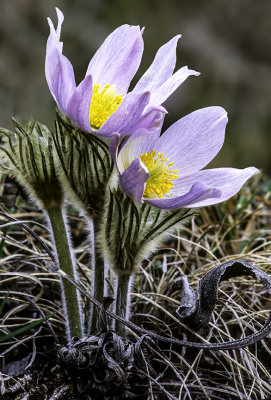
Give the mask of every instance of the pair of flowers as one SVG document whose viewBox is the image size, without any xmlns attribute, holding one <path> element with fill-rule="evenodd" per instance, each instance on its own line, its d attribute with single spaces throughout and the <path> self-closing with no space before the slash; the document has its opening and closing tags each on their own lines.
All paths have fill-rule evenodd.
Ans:
<svg viewBox="0 0 271 400">
<path fill-rule="evenodd" d="M 189 75 L 198 75 L 197 72 L 184 67 L 174 72 L 176 60 L 176 46 L 180 36 L 176 36 L 158 50 L 153 62 L 131 92 L 128 92 L 129 85 L 139 66 L 143 51 L 142 32 L 138 26 L 122 25 L 109 35 L 90 61 L 85 78 L 76 86 L 73 68 L 70 62 L 62 53 L 63 44 L 60 40 L 61 28 L 64 18 L 62 12 L 57 9 L 58 23 L 56 30 L 49 18 L 50 33 L 47 43 L 45 71 L 49 88 L 60 110 L 70 118 L 78 127 L 87 132 L 92 132 L 106 139 L 110 139 L 110 151 L 119 172 L 121 188 L 130 196 L 140 202 L 145 201 L 158 208 L 171 209 L 182 207 L 198 207 L 214 204 L 227 200 L 240 190 L 245 181 L 259 170 L 253 167 L 243 169 L 225 168 L 201 170 L 213 159 L 223 145 L 228 113 L 221 107 L 209 107 L 195 111 L 176 122 L 160 136 L 160 131 L 166 111 L 162 104 Z"/>
</svg>

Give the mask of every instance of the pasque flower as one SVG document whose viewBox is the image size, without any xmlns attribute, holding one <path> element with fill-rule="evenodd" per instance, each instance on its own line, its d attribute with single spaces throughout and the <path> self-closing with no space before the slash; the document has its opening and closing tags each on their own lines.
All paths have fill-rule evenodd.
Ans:
<svg viewBox="0 0 271 400">
<path fill-rule="evenodd" d="M 143 45 L 142 32 L 138 26 L 122 25 L 109 35 L 90 61 L 85 77 L 77 87 L 72 64 L 62 53 L 63 44 L 60 40 L 61 28 L 64 17 L 60 10 L 56 8 L 58 19 L 57 29 L 49 18 L 50 32 L 47 43 L 45 69 L 48 86 L 60 110 L 64 112 L 75 124 L 85 131 L 100 134 L 106 137 L 111 137 L 113 132 L 117 132 L 121 135 L 131 134 L 159 130 L 166 110 L 161 105 L 182 82 L 190 75 L 198 75 L 197 72 L 184 67 L 173 73 L 176 61 L 176 46 L 180 35 L 176 36 L 159 49 L 152 64 L 138 82 L 132 91 L 127 93 L 131 81 L 139 66 L 143 51 Z"/>
<path fill-rule="evenodd" d="M 116 134 L 111 142 L 111 153 L 115 160 L 120 176 L 120 183 L 123 190 L 130 196 L 140 202 L 145 201 L 156 207 L 164 209 L 172 209 L 182 207 L 200 207 L 215 204 L 227 200 L 239 191 L 248 178 L 255 174 L 258 170 L 253 167 L 243 169 L 227 168 L 206 169 L 201 171 L 217 154 L 222 146 L 227 122 L 227 114 L 222 107 L 208 107 L 193 112 L 176 122 L 160 136 L 158 132 L 136 138 L 130 137 L 118 152 L 120 136 Z"/>
</svg>

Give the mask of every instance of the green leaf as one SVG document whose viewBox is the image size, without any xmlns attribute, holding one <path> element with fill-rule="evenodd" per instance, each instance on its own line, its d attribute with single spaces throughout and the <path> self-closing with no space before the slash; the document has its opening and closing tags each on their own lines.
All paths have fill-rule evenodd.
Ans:
<svg viewBox="0 0 271 400">
<path fill-rule="evenodd" d="M 40 325 L 45 321 L 52 317 L 55 313 L 54 313 L 49 314 L 49 315 L 38 320 L 28 324 L 8 334 L 1 336 L 0 337 L 0 342 L 3 342 L 13 337 L 23 333 L 35 327 Z M 5 300 L 4 298 L 3 302 Z M 2 303 L 1 306 L 2 308 Z"/>
</svg>

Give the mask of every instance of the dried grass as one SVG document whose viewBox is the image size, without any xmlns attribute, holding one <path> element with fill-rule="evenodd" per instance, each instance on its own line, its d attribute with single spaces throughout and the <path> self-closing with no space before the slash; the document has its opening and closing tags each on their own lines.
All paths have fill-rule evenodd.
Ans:
<svg viewBox="0 0 271 400">
<path fill-rule="evenodd" d="M 219 292 L 219 300 L 208 329 L 202 332 L 193 332 L 179 320 L 175 311 L 179 304 L 181 295 L 181 277 L 187 275 L 190 286 L 196 288 L 199 280 L 205 273 L 216 265 L 236 259 L 243 259 L 271 274 L 271 182 L 266 178 L 256 178 L 235 197 L 226 203 L 201 209 L 190 225 L 175 235 L 171 235 L 172 240 L 154 255 L 150 260 L 146 260 L 136 277 L 132 297 L 132 322 L 166 337 L 183 340 L 221 342 L 246 336 L 258 330 L 268 316 L 270 308 L 270 297 L 258 283 L 247 277 L 235 278 L 221 284 Z M 18 355 L 25 371 L 33 364 L 38 354 L 44 351 L 39 346 L 45 340 L 52 348 L 64 335 L 64 324 L 57 281 L 48 231 L 42 223 L 42 214 L 18 196 L 14 205 L 1 204 L 0 261 L 0 301 L 10 291 L 9 301 L 0 319 L 0 333 L 7 333 L 24 324 L 55 311 L 54 316 L 42 327 L 22 337 L 15 337 L 4 343 L 0 343 L 0 365 L 6 365 Z M 146 346 L 152 354 L 151 361 L 145 354 L 146 372 L 141 372 L 149 377 L 149 399 L 195 400 L 200 399 L 267 399 L 271 394 L 271 362 L 270 337 L 261 342 L 241 350 L 217 351 L 193 349 L 169 344 L 146 341 Z M 70 209 L 69 216 L 83 290 L 90 291 L 90 283 L 88 266 L 89 248 L 84 230 L 84 222 L 75 210 Z M 17 387 L 14 393 L 27 385 L 21 382 L 21 377 L 12 377 L 14 370 L 6 374 L 0 374 L 0 388 Z M 9 220 L 4 214 L 20 220 L 20 225 Z M 89 302 L 85 298 L 85 310 L 89 309 Z M 137 334 L 131 330 L 131 335 L 138 339 Z M 24 375 L 28 386 L 30 378 Z"/>
</svg>

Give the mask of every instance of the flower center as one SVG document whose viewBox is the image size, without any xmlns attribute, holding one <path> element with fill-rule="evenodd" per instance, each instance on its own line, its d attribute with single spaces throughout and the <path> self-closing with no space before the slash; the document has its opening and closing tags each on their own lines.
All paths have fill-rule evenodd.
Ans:
<svg viewBox="0 0 271 400">
<path fill-rule="evenodd" d="M 89 120 L 90 124 L 93 129 L 99 129 L 108 118 L 117 110 L 121 103 L 124 98 L 120 95 L 116 95 L 116 85 L 106 85 L 101 92 L 99 91 L 100 85 L 95 83 L 93 89 L 92 98 L 90 106 L 89 115 Z"/>
<path fill-rule="evenodd" d="M 172 180 L 177 178 L 178 170 L 174 170 L 168 169 L 175 163 L 173 162 L 169 163 L 169 159 L 163 157 L 163 153 L 158 153 L 154 150 L 151 152 L 145 153 L 140 155 L 140 159 L 144 164 L 148 170 L 150 175 L 146 183 L 144 194 L 144 198 L 161 198 L 170 191 L 173 186 Z"/>
</svg>

